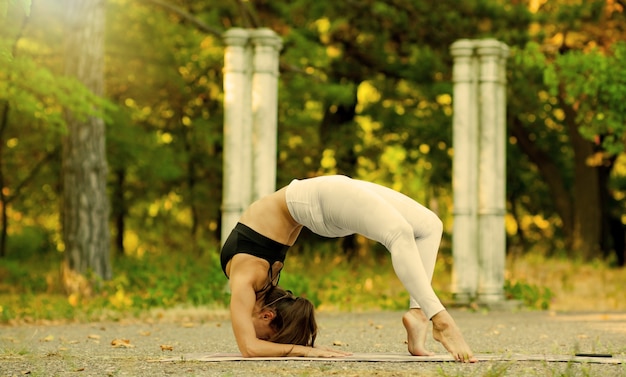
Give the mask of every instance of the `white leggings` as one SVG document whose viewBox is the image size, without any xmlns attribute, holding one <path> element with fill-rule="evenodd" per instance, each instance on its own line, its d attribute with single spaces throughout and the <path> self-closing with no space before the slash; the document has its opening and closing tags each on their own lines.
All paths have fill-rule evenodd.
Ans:
<svg viewBox="0 0 626 377">
<path fill-rule="evenodd" d="M 389 188 L 368 182 L 356 180 L 343 176 L 325 176 L 292 181 L 286 190 L 286 198 L 289 211 L 295 220 L 315 233 L 327 237 L 340 237 L 357 233 L 383 244 L 390 252 L 395 273 L 410 294 L 410 308 L 421 308 L 428 318 L 445 309 L 433 290 L 431 284 L 443 228 L 442 222 L 433 212 L 406 196 Z"/>
</svg>

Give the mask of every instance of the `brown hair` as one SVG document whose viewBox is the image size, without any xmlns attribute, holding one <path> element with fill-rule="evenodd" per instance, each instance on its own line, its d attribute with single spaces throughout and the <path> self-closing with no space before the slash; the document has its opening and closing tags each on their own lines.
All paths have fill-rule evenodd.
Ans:
<svg viewBox="0 0 626 377">
<path fill-rule="evenodd" d="M 264 298 L 264 308 L 272 309 L 276 314 L 270 325 L 277 333 L 268 340 L 275 343 L 292 344 L 307 346 L 313 346 L 317 335 L 317 326 L 314 314 L 314 305 L 306 298 L 294 296 L 291 291 L 275 286 L 270 289 L 266 294 Z"/>
</svg>

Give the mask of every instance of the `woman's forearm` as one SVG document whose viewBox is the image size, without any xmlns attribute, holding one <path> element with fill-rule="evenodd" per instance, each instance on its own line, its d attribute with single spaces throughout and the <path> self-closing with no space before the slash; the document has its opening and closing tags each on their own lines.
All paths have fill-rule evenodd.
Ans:
<svg viewBox="0 0 626 377">
<path fill-rule="evenodd" d="M 257 339 L 245 347 L 241 347 L 240 350 L 244 357 L 300 357 L 309 356 L 310 352 L 313 348 L 304 346 L 289 344 L 281 344 Z"/>
</svg>

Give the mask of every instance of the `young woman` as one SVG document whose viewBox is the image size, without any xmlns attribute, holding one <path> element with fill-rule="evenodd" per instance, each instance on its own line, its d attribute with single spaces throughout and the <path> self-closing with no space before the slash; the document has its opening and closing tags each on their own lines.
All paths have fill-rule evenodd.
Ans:
<svg viewBox="0 0 626 377">
<path fill-rule="evenodd" d="M 425 348 L 429 319 L 433 325 L 433 337 L 443 345 L 457 361 L 475 362 L 473 354 L 453 319 L 443 306 L 431 287 L 431 282 L 443 229 L 441 221 L 434 213 L 403 194 L 382 186 L 341 176 L 323 176 L 301 180 L 294 180 L 287 186 L 253 203 L 243 214 L 239 222 L 224 244 L 221 257 L 222 268 L 230 280 L 231 296 L 230 310 L 233 329 L 238 346 L 244 356 L 304 356 L 335 357 L 348 355 L 341 351 L 314 347 L 317 328 L 312 304 L 303 298 L 297 298 L 276 286 L 288 248 L 294 244 L 303 226 L 324 237 L 341 237 L 357 233 L 383 244 L 390 252 L 394 271 L 410 295 L 410 308 L 402 319 L 407 332 L 409 353 L 420 356 L 433 355 Z"/>
</svg>

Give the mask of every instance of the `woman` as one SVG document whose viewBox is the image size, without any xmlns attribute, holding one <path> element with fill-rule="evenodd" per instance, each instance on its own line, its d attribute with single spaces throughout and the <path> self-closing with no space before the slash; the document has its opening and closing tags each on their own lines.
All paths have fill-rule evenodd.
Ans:
<svg viewBox="0 0 626 377">
<path fill-rule="evenodd" d="M 295 298 L 276 286 L 288 248 L 294 244 L 303 226 L 319 235 L 327 237 L 341 237 L 357 233 L 383 244 L 390 252 L 394 270 L 410 295 L 410 309 L 402 318 L 408 336 L 408 349 L 411 354 L 422 356 L 433 355 L 425 347 L 429 319 L 433 324 L 433 335 L 458 361 L 476 361 L 453 319 L 445 309 L 430 286 L 443 227 L 438 217 L 432 212 L 403 194 L 382 186 L 341 176 L 325 176 L 301 180 L 294 180 L 287 186 L 253 203 L 244 213 L 224 245 L 221 256 L 222 268 L 230 280 L 231 294 L 230 308 L 234 334 L 241 352 L 245 357 L 264 356 L 310 356 L 327 357 L 346 356 L 345 352 L 314 347 L 316 328 L 312 304 L 303 298 Z"/>
</svg>

